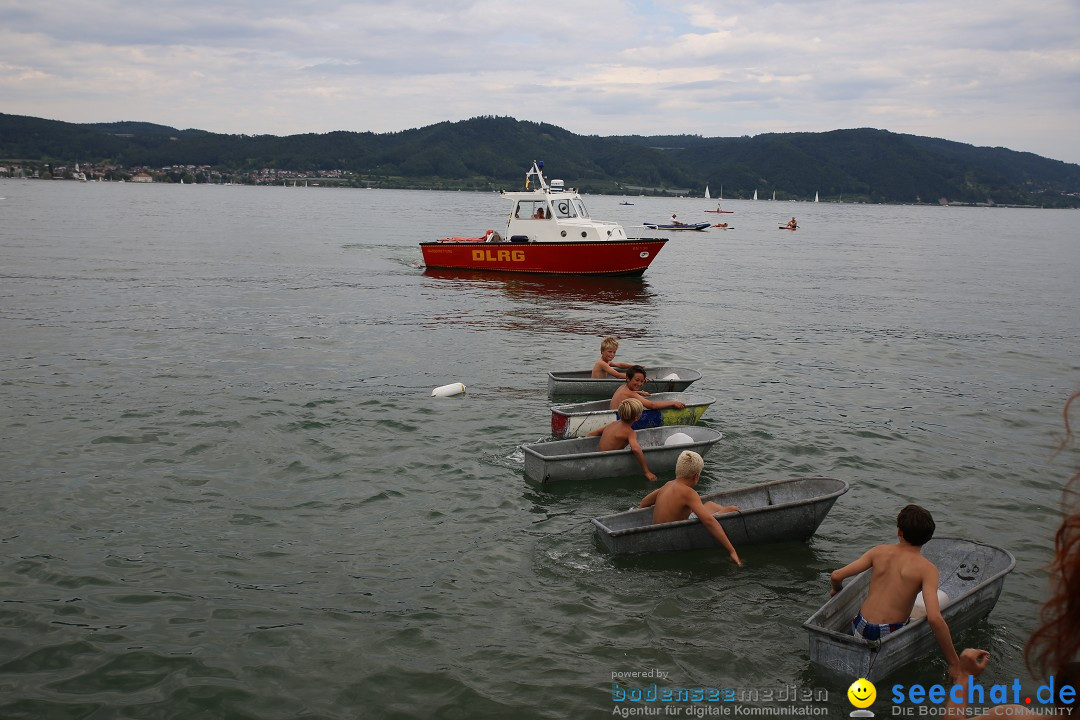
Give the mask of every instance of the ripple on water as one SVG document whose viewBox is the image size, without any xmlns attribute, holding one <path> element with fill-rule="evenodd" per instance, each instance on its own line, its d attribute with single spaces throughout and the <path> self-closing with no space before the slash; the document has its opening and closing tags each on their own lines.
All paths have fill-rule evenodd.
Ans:
<svg viewBox="0 0 1080 720">
<path fill-rule="evenodd" d="M 122 444 L 140 444 L 155 443 L 159 442 L 159 434 L 155 433 L 145 433 L 139 436 L 127 435 L 114 435 L 100 436 L 92 439 L 90 444 L 107 444 L 111 443 Z"/>
</svg>

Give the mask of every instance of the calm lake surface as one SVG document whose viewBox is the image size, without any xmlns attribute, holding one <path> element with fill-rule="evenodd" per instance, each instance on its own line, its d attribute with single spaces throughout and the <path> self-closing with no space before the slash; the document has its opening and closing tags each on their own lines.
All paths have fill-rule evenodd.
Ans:
<svg viewBox="0 0 1080 720">
<path fill-rule="evenodd" d="M 812 670 L 803 623 L 828 597 L 828 573 L 895 535 L 895 512 L 914 501 L 934 512 L 939 533 L 1001 545 L 1018 561 L 994 612 L 955 641 L 992 650 L 992 665 L 981 681 L 1037 684 L 1023 667 L 1022 650 L 1043 600 L 1061 487 L 1080 461 L 1075 449 L 1055 455 L 1065 397 L 1079 387 L 1080 213 L 1059 211 L 724 201 L 733 230 L 675 234 L 643 278 L 580 280 L 423 271 L 418 241 L 501 228 L 509 203 L 495 194 L 0 181 L 0 400 L 0 718 L 575 718 L 612 716 L 612 674 L 659 670 L 670 687 L 827 690 L 830 716 L 847 716 L 846 686 Z M 588 519 L 635 505 L 652 487 L 641 477 L 548 488 L 525 482 L 520 444 L 549 437 L 548 370 L 590 368 L 606 333 L 620 337 L 619 360 L 697 368 L 704 377 L 690 389 L 717 397 L 702 422 L 726 434 L 707 457 L 701 493 L 793 476 L 825 475 L 851 483 L 811 542 L 739 549 L 747 567 L 738 570 L 718 551 L 613 558 L 599 547 Z M 586 197 L 592 215 L 632 226 L 669 217 L 712 220 L 704 200 Z M 880 718 L 892 683 L 938 683 L 946 667 L 937 654 L 878 685 Z M 431 388 L 459 380 L 467 394 L 433 399 Z M 796 234 L 775 229 L 794 214 L 802 227 Z"/>
</svg>

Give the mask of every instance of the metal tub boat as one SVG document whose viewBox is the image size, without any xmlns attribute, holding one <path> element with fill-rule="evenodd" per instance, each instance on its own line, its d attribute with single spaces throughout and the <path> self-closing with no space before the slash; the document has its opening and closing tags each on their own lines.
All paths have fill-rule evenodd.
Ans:
<svg viewBox="0 0 1080 720">
<path fill-rule="evenodd" d="M 611 398 L 617 388 L 626 381 L 614 377 L 598 378 L 591 378 L 591 370 L 577 371 L 548 372 L 548 395 L 573 395 Z M 689 385 L 701 378 L 701 372 L 687 368 L 670 366 L 646 367 L 647 381 L 641 390 L 651 393 L 684 391 Z M 678 379 L 663 379 L 674 374 Z"/>
<path fill-rule="evenodd" d="M 552 406 L 551 427 L 552 435 L 558 438 L 584 437 L 594 430 L 602 428 L 617 419 L 617 411 L 609 409 L 610 399 L 582 403 Z M 709 395 L 676 392 L 652 394 L 649 399 L 656 401 L 680 401 L 687 407 L 682 409 L 671 407 L 655 410 L 646 408 L 641 418 L 631 426 L 636 430 L 672 425 L 696 425 L 708 407 L 717 400 Z"/>
<path fill-rule="evenodd" d="M 815 532 L 839 496 L 849 491 L 848 483 L 837 479 L 821 477 L 809 477 L 774 481 L 701 496 L 703 503 L 711 500 L 722 505 L 738 505 L 741 510 L 715 515 L 734 547 L 771 543 L 808 540 Z M 723 547 L 697 518 L 660 524 L 652 524 L 653 507 L 632 510 L 592 519 L 599 540 L 612 553 L 621 554 Z"/>
<path fill-rule="evenodd" d="M 872 569 L 853 578 L 802 625 L 809 633 L 811 663 L 841 678 L 862 678 L 876 682 L 909 663 L 937 651 L 938 644 L 925 617 L 912 620 L 908 625 L 878 641 L 870 641 L 850 635 L 850 623 L 859 610 L 867 594 Z M 990 613 L 1000 596 L 1005 578 L 1016 562 L 1010 552 L 995 546 L 957 538 L 936 538 L 923 545 L 923 554 L 937 566 L 940 576 L 939 589 L 949 597 L 942 605 L 942 613 L 953 635 L 967 628 Z"/>
<path fill-rule="evenodd" d="M 642 475 L 641 468 L 631 449 L 598 451 L 600 437 L 588 437 L 522 445 L 525 458 L 525 474 L 528 479 L 541 483 L 593 480 L 603 478 Z M 719 431 L 700 426 L 666 426 L 638 431 L 637 438 L 651 471 L 657 474 L 673 471 L 678 457 L 684 450 L 692 450 L 704 456 L 722 436 Z M 667 440 L 677 433 L 688 435 L 692 441 L 665 445 Z"/>
</svg>

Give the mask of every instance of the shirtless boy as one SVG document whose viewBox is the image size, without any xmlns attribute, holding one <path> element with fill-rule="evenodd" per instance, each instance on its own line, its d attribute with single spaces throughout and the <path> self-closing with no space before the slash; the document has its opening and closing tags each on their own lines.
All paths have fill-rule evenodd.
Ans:
<svg viewBox="0 0 1080 720">
<path fill-rule="evenodd" d="M 934 520 L 928 511 L 917 505 L 906 505 L 897 516 L 897 544 L 876 546 L 848 565 L 831 573 L 832 596 L 842 589 L 842 581 L 872 568 L 868 595 L 851 625 L 852 635 L 870 640 L 878 640 L 908 624 L 917 594 L 922 591 L 927 619 L 948 664 L 950 676 L 959 674 L 960 662 L 953 644 L 950 631 L 941 613 L 938 597 L 939 572 L 935 565 L 921 554 L 921 546 L 932 538 L 935 528 Z"/>
<path fill-rule="evenodd" d="M 617 409 L 623 400 L 632 398 L 640 401 L 645 408 L 652 409 L 661 409 L 671 407 L 680 409 L 685 408 L 685 404 L 679 401 L 653 401 L 648 399 L 648 393 L 641 390 L 646 381 L 646 373 L 644 368 L 639 365 L 632 365 L 626 372 L 626 382 L 616 390 L 609 405 L 609 409 Z"/>
<path fill-rule="evenodd" d="M 600 436 L 599 451 L 619 450 L 629 446 L 641 466 L 646 478 L 651 482 L 655 482 L 658 478 L 649 469 L 643 452 L 636 438 L 636 432 L 631 425 L 640 418 L 643 412 L 643 407 L 641 402 L 635 398 L 628 398 L 621 403 L 618 408 L 619 419 L 599 429 L 591 431 L 588 436 Z"/>
<path fill-rule="evenodd" d="M 607 336 L 602 339 L 600 359 L 595 363 L 591 373 L 591 378 L 599 378 L 614 377 L 625 380 L 626 375 L 615 368 L 629 369 L 633 364 L 613 361 L 619 345 L 618 340 L 613 336 Z"/>
<path fill-rule="evenodd" d="M 716 519 L 713 513 L 725 513 L 739 510 L 737 505 L 723 506 L 711 501 L 703 503 L 695 489 L 704 465 L 702 457 L 694 451 L 683 451 L 676 462 L 676 477 L 644 498 L 640 504 L 641 508 L 653 506 L 652 522 L 656 524 L 688 519 L 693 514 L 728 552 L 732 562 L 741 567 L 741 560 L 722 527 Z"/>
</svg>

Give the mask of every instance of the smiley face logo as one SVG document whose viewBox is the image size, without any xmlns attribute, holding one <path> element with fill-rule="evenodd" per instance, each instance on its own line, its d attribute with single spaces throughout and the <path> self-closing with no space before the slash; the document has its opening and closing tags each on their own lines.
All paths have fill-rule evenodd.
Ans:
<svg viewBox="0 0 1080 720">
<path fill-rule="evenodd" d="M 873 704 L 876 698 L 876 688 L 872 683 L 864 678 L 860 678 L 853 683 L 849 688 L 847 694 L 849 700 L 854 707 L 864 709 Z"/>
</svg>

